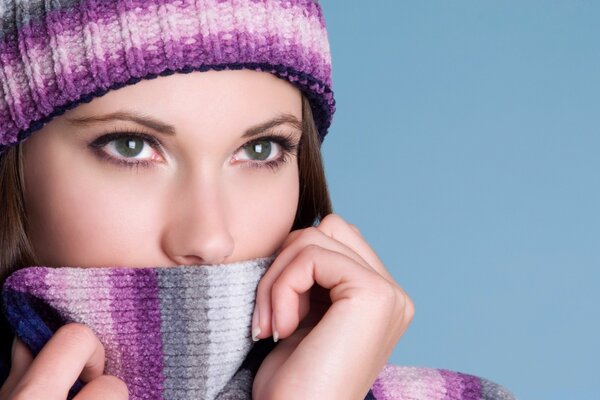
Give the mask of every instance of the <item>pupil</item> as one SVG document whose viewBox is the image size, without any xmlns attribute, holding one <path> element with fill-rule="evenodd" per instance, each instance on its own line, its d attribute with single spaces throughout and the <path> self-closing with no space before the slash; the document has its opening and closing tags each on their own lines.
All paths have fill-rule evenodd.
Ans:
<svg viewBox="0 0 600 400">
<path fill-rule="evenodd" d="M 142 150 L 144 145 L 144 141 L 139 138 L 125 138 L 123 139 L 118 139 L 116 142 L 116 148 L 119 153 L 120 154 L 125 157 L 134 157 L 140 154 Z"/>
<path fill-rule="evenodd" d="M 247 153 L 250 158 L 254 160 L 263 160 L 267 159 L 271 152 L 271 142 L 266 140 L 262 141 L 256 142 L 248 146 Z"/>
</svg>

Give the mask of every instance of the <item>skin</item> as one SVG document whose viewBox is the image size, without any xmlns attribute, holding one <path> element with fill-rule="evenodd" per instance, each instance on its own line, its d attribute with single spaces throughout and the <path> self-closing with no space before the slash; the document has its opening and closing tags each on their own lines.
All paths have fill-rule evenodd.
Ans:
<svg viewBox="0 0 600 400">
<path fill-rule="evenodd" d="M 24 143 L 25 204 L 30 223 L 27 230 L 35 252 L 43 266 L 168 266 L 232 262 L 280 253 L 259 284 L 252 332 L 257 340 L 274 337 L 280 341 L 261 366 L 254 381 L 253 399 L 331 398 L 362 399 L 414 316 L 414 307 L 409 297 L 395 282 L 356 228 L 335 214 L 325 217 L 317 227 L 290 232 L 298 204 L 298 168 L 293 145 L 298 143 L 302 131 L 289 122 L 252 138 L 241 137 L 248 128 L 282 114 L 302 119 L 301 94 L 294 86 L 267 73 L 245 70 L 178 74 L 145 81 L 110 92 L 57 117 Z M 104 351 L 99 341 L 87 327 L 72 323 L 60 329 L 35 359 L 18 340 L 13 347 L 13 364 L 9 378 L 0 391 L 0 398 L 63 399 L 78 375 L 87 383 L 76 399 L 127 399 L 126 385 L 116 377 L 104 375 Z M 131 137 L 89 147 L 107 132 L 141 131 L 161 141 L 157 150 L 146 144 L 140 155 L 125 158 L 116 144 L 133 145 Z M 173 126 L 174 135 L 168 135 L 130 121 L 107 121 L 84 125 L 74 121 L 124 110 L 149 116 Z M 266 160 L 257 160 L 252 151 L 257 143 L 272 146 Z M 272 138 L 286 137 L 293 147 L 287 151 Z M 142 159 L 145 163 L 132 167 L 115 161 L 116 157 L 130 163 Z M 267 168 L 264 163 L 283 158 L 285 162 Z"/>
</svg>

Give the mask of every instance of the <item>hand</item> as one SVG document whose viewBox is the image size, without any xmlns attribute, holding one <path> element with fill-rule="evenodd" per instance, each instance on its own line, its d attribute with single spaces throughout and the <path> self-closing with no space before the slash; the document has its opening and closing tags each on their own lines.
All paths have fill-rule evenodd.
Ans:
<svg viewBox="0 0 600 400">
<path fill-rule="evenodd" d="M 414 315 L 414 305 L 408 296 L 397 284 L 356 228 L 332 213 L 324 218 L 318 226 L 291 232 L 282 246 L 281 251 L 259 284 L 257 291 L 254 334 L 260 329 L 259 338 L 275 337 L 283 339 L 261 364 L 253 385 L 253 399 L 363 399 L 389 357 L 395 345 L 408 327 Z M 329 299 L 323 299 L 322 290 L 310 291 L 314 284 L 329 290 Z"/>
<path fill-rule="evenodd" d="M 20 340 L 16 339 L 13 345 L 11 370 L 9 376 L 0 390 L 0 399 L 55 400 L 65 400 L 71 387 L 78 378 L 87 383 L 74 399 L 79 400 L 123 400 L 128 399 L 128 391 L 124 382 L 113 376 L 103 375 L 104 363 L 104 348 L 92 331 L 86 326 L 72 323 L 61 327 L 53 336 L 34 359 L 28 349 Z"/>
</svg>

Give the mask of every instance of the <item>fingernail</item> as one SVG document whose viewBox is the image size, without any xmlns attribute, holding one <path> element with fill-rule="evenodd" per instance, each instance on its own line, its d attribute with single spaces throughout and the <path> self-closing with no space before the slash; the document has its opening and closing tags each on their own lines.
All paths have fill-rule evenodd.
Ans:
<svg viewBox="0 0 600 400">
<path fill-rule="evenodd" d="M 261 329 L 258 327 L 257 327 L 252 330 L 252 340 L 255 342 L 259 340 L 258 336 L 261 332 Z"/>
<path fill-rule="evenodd" d="M 274 313 L 273 312 L 272 319 L 272 323 L 273 339 L 275 343 L 279 340 L 279 332 L 276 330 L 275 319 Z"/>
<path fill-rule="evenodd" d="M 252 340 L 256 342 L 257 341 L 259 340 L 258 336 L 261 332 L 261 330 L 259 326 L 259 315 L 258 308 L 255 304 L 252 320 Z"/>
</svg>

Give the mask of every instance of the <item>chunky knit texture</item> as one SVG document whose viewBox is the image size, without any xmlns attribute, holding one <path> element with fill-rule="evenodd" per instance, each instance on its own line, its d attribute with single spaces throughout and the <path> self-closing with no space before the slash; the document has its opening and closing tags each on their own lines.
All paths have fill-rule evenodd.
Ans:
<svg viewBox="0 0 600 400">
<path fill-rule="evenodd" d="M 36 354 L 59 327 L 68 322 L 84 323 L 95 331 L 106 350 L 106 372 L 118 376 L 127 383 L 131 399 L 189 399 L 250 400 L 253 380 L 263 359 L 274 346 L 270 340 L 262 340 L 251 349 L 250 324 L 257 282 L 273 259 L 268 258 L 215 266 L 132 269 L 128 268 L 56 268 L 34 267 L 19 270 L 8 278 L 3 289 L 3 310 L 17 336 Z M 365 398 L 373 400 L 513 400 L 513 396 L 501 386 L 480 377 L 441 369 L 386 365 Z M 79 381 L 71 392 L 71 398 L 83 384 Z"/>
<path fill-rule="evenodd" d="M 332 88 L 330 51 L 325 23 L 320 5 L 313 0 L 0 0 L 0 151 L 24 139 L 54 117 L 83 102 L 88 102 L 110 90 L 162 75 L 183 72 L 230 69 L 249 69 L 269 72 L 292 83 L 308 96 L 321 141 L 326 134 L 335 110 Z"/>
<path fill-rule="evenodd" d="M 507 390 L 498 384 L 483 378 L 468 374 L 442 369 L 402 366 L 391 365 L 387 364 L 379 375 L 366 399 L 383 400 L 515 400 L 514 396 Z"/>
<path fill-rule="evenodd" d="M 58 328 L 69 322 L 84 323 L 93 330 L 106 348 L 106 372 L 124 380 L 130 390 L 130 399 L 214 399 L 240 367 L 251 347 L 251 323 L 257 284 L 274 258 L 270 257 L 229 264 L 215 265 L 144 268 L 60 268 L 32 267 L 19 270 L 7 279 L 2 293 L 6 316 L 13 330 L 36 355 Z"/>
</svg>

